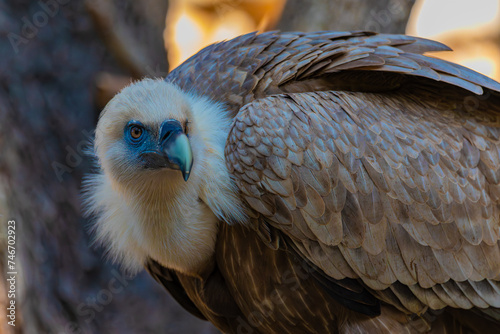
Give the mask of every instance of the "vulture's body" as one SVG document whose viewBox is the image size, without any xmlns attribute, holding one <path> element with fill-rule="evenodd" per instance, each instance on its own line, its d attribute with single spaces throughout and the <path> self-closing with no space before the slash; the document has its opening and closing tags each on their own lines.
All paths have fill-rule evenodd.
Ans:
<svg viewBox="0 0 500 334">
<path fill-rule="evenodd" d="M 147 80 L 127 87 L 106 106 L 96 131 L 96 152 L 103 172 L 92 177 L 86 186 L 89 211 L 97 215 L 96 234 L 113 255 L 130 267 L 144 266 L 184 308 L 228 333 L 416 333 L 500 332 L 500 84 L 461 66 L 421 55 L 427 51 L 447 50 L 446 46 L 426 40 L 398 35 L 323 32 L 319 33 L 251 34 L 205 48 L 169 74 L 164 81 Z"/>
</svg>

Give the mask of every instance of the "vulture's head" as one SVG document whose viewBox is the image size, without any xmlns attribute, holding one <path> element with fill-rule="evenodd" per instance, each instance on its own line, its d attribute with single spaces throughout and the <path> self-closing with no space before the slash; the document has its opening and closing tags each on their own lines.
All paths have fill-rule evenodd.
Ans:
<svg viewBox="0 0 500 334">
<path fill-rule="evenodd" d="M 162 81 L 152 80 L 145 80 L 129 86 L 124 89 L 110 101 L 101 115 L 96 132 L 96 148 L 103 170 L 119 183 L 128 184 L 131 180 L 152 177 L 158 177 L 158 173 L 164 174 L 173 184 L 181 180 L 188 181 L 194 161 L 193 154 L 193 148 L 199 148 L 203 143 L 202 135 L 194 123 L 195 119 L 193 112 L 193 99 L 179 90 L 176 86 Z"/>
<path fill-rule="evenodd" d="M 110 253 L 130 267 L 140 267 L 147 256 L 153 258 L 166 266 L 187 272 L 191 272 L 212 254 L 219 220 L 242 221 L 244 217 L 234 184 L 230 180 L 224 158 L 224 146 L 230 127 L 230 120 L 222 106 L 205 98 L 184 92 L 174 85 L 161 80 L 146 79 L 126 87 L 110 101 L 101 114 L 96 130 L 95 150 L 102 172 L 89 180 L 85 189 L 89 214 L 99 216 L 96 226 L 97 238 L 108 247 Z"/>
</svg>

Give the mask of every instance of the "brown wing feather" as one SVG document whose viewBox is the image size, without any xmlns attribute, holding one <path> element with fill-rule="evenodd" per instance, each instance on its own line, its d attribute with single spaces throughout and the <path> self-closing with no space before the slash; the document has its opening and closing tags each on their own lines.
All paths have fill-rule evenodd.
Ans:
<svg viewBox="0 0 500 334">
<path fill-rule="evenodd" d="M 152 259 L 148 259 L 145 265 L 145 268 L 150 275 L 159 283 L 167 289 L 171 295 L 182 307 L 195 316 L 203 320 L 207 320 L 206 318 L 199 309 L 188 296 L 184 288 L 180 282 L 176 272 L 165 267 L 161 265 Z"/>
<path fill-rule="evenodd" d="M 496 286 L 500 278 L 500 254 L 498 230 L 500 226 L 499 200 L 490 189 L 499 187 L 499 164 L 493 164 L 500 149 L 500 100 L 491 94 L 487 99 L 476 98 L 477 108 L 473 111 L 464 108 L 461 90 L 443 87 L 438 94 L 425 87 L 414 87 L 389 94 L 379 94 L 352 92 L 315 92 L 277 95 L 255 101 L 245 106 L 236 117 L 226 148 L 227 161 L 245 200 L 258 216 L 289 236 L 301 254 L 333 278 L 358 277 L 384 300 L 397 300 L 406 311 L 421 313 L 428 307 L 437 309 L 449 306 L 467 308 L 497 306 L 500 292 L 483 283 L 487 278 Z M 485 291 L 494 295 L 484 299 Z M 255 162 L 263 168 L 254 168 Z"/>
<path fill-rule="evenodd" d="M 386 91 L 400 86 L 411 77 L 419 77 L 457 86 L 478 94 L 483 92 L 482 86 L 500 92 L 500 84 L 471 70 L 439 59 L 426 57 L 420 54 L 430 51 L 446 51 L 450 49 L 441 43 L 411 36 L 358 32 L 324 32 L 308 33 L 290 32 L 284 33 L 272 32 L 247 34 L 228 41 L 212 45 L 202 50 L 171 72 L 166 79 L 177 84 L 183 89 L 207 96 L 226 105 L 233 117 L 243 105 L 256 99 L 279 93 L 294 92 L 337 90 L 344 89 L 360 91 Z"/>
<path fill-rule="evenodd" d="M 167 268 L 150 258 L 145 262 L 145 268 L 154 279 L 168 290 L 171 295 L 182 307 L 195 316 L 203 320 L 208 320 L 225 332 L 235 332 L 238 325 L 237 320 L 243 316 L 233 297 L 229 291 L 225 280 L 216 266 L 215 268 L 202 279 L 182 274 L 182 273 Z"/>
</svg>

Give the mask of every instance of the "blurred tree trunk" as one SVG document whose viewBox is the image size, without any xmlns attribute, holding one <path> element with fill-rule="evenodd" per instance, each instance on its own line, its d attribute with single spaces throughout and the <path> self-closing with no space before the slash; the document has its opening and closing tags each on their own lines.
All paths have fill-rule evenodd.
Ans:
<svg viewBox="0 0 500 334">
<path fill-rule="evenodd" d="M 132 1 L 113 1 L 114 7 L 108 7 L 112 1 L 88 2 L 87 8 L 82 0 L 28 0 L 12 1 L 0 0 L 0 30 L 3 37 L 0 42 L 0 122 L 4 126 L 0 136 L 0 214 L 2 236 L 0 240 L 1 272 L 5 275 L 6 250 L 5 229 L 8 219 L 15 219 L 17 224 L 16 237 L 17 294 L 16 333 L 211 333 L 214 329 L 207 323 L 195 319 L 169 298 L 168 294 L 144 272 L 132 279 L 103 258 L 102 250 L 91 248 L 89 222 L 81 217 L 79 191 L 83 175 L 91 170 L 91 163 L 82 151 L 91 136 L 100 111 L 95 107 L 96 94 L 95 83 L 100 72 L 104 71 L 128 77 L 159 76 L 166 74 L 166 57 L 157 49 L 163 46 L 157 35 L 143 29 L 137 13 L 127 16 L 135 8 Z M 289 0 L 279 27 L 283 30 L 362 29 L 379 31 L 402 32 L 413 1 L 311 1 Z M 161 10 L 152 8 L 153 0 L 147 0 L 145 6 L 149 24 L 165 17 L 165 7 Z M 14 332 L 11 326 L 0 327 L 0 333 Z M 6 299 L 0 297 L 0 307 L 5 307 Z M 127 74 L 118 64 L 128 68 Z M 158 30 L 161 37 L 162 25 Z"/>
<path fill-rule="evenodd" d="M 415 0 L 314 0 L 310 1 L 296 0 L 288 0 L 283 13 L 282 18 L 277 28 L 283 31 L 308 31 L 331 30 L 343 31 L 354 30 L 362 30 L 389 33 L 404 33 L 411 10 Z"/>
<path fill-rule="evenodd" d="M 208 323 L 195 319 L 172 300 L 164 290 L 144 272 L 133 278 L 122 273 L 119 268 L 104 259 L 102 250 L 91 249 L 88 222 L 81 218 L 80 191 L 82 176 L 90 171 L 90 162 L 82 151 L 92 134 L 99 112 L 95 106 L 95 80 L 100 70 L 126 75 L 96 29 L 83 0 L 23 0 L 19 1 L 0 1 L 0 29 L 3 37 L 0 41 L 0 123 L 3 127 L 0 137 L 0 186 L 5 195 L 0 218 L 2 235 L 9 218 L 17 222 L 16 238 L 17 255 L 15 259 L 17 273 L 16 292 L 16 327 L 4 326 L 0 330 L 3 334 L 16 328 L 17 333 L 43 334 L 49 333 L 201 333 L 210 328 Z M 155 12 L 161 21 L 154 44 L 163 54 L 155 58 L 144 51 L 146 68 L 137 67 L 139 72 L 153 75 L 166 74 L 167 65 L 161 37 L 165 12 Z M 122 23 L 136 33 L 141 32 L 137 15 L 131 15 Z M 128 14 L 133 8 L 131 2 L 115 1 L 117 10 Z M 130 43 L 125 50 L 141 52 L 141 43 Z M 0 241 L 2 262 L 6 263 L 5 238 Z M 151 39 L 149 31 L 146 37 L 135 36 L 142 44 Z M 2 305 L 2 323 L 5 318 L 5 305 Z M 150 0 L 145 5 L 155 13 Z M 3 266 L 2 275 L 9 271 Z M 2 302 L 7 302 L 2 291 Z"/>
</svg>

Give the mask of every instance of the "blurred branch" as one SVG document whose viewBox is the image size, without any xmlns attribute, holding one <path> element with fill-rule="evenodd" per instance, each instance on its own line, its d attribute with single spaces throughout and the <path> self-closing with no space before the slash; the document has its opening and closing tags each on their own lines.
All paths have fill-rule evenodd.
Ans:
<svg viewBox="0 0 500 334">
<path fill-rule="evenodd" d="M 96 94 L 96 104 L 100 109 L 104 108 L 109 101 L 124 87 L 131 83 L 132 78 L 125 76 L 121 75 L 117 75 L 106 72 L 102 72 L 97 75 L 96 82 L 97 93 Z"/>
<path fill-rule="evenodd" d="M 415 0 L 321 0 L 308 1 L 298 0 L 288 0 L 280 22 L 277 28 L 284 31 L 307 31 L 330 30 L 344 31 L 351 30 L 363 30 L 388 33 L 404 33 L 408 18 Z"/>
<path fill-rule="evenodd" d="M 162 36 L 168 4 L 166 0 L 144 0 L 140 2 L 129 0 L 125 1 L 111 0 L 85 0 L 85 6 L 93 20 L 95 28 L 101 36 L 108 50 L 130 74 L 132 78 L 126 78 L 107 72 L 99 75 L 97 84 L 97 104 L 102 109 L 116 93 L 133 79 L 140 79 L 144 77 L 164 77 L 168 72 L 168 63 L 166 53 L 163 44 Z"/>
<path fill-rule="evenodd" d="M 138 47 L 140 44 L 134 39 L 133 35 L 127 33 L 127 29 L 117 17 L 115 8 L 111 1 L 107 0 L 87 0 L 85 4 L 97 28 L 97 30 L 101 35 L 107 46 L 110 50 L 130 73 L 134 78 L 138 79 L 147 75 L 146 69 L 151 63 L 147 55 L 142 48 Z"/>
</svg>

